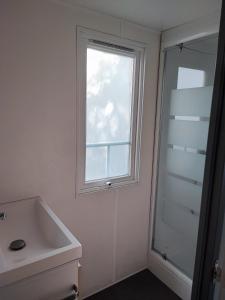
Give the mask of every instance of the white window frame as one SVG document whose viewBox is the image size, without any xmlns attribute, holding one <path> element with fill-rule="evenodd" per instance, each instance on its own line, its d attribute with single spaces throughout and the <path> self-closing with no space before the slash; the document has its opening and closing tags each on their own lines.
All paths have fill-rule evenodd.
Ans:
<svg viewBox="0 0 225 300">
<path fill-rule="evenodd" d="M 77 96 L 76 117 L 77 123 L 76 156 L 76 189 L 78 193 L 90 192 L 122 186 L 133 183 L 139 182 L 140 164 L 141 131 L 144 83 L 145 55 L 145 45 L 140 43 L 127 40 L 110 35 L 94 31 L 81 27 L 77 27 Z M 121 53 L 124 51 L 129 55 L 125 48 L 132 49 L 131 56 L 135 58 L 135 64 L 133 90 L 131 125 L 131 130 L 130 175 L 107 178 L 85 182 L 85 170 L 86 148 L 86 81 L 87 47 L 94 44 L 92 41 L 98 41 L 102 43 L 99 49 L 104 49 L 104 44 L 118 46 L 118 48 L 106 46 L 105 50 L 110 49 L 110 52 Z M 95 48 L 98 48 L 95 42 Z"/>
</svg>

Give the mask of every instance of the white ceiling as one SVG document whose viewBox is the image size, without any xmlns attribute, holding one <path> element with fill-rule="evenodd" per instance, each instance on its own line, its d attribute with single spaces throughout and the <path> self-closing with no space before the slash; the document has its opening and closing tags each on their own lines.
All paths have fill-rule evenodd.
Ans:
<svg viewBox="0 0 225 300">
<path fill-rule="evenodd" d="M 163 30 L 186 23 L 191 21 L 211 14 L 220 9 L 221 5 L 221 0 L 62 0 L 65 2 L 69 2 L 101 12 L 117 17 L 118 17 L 159 30 Z"/>
</svg>

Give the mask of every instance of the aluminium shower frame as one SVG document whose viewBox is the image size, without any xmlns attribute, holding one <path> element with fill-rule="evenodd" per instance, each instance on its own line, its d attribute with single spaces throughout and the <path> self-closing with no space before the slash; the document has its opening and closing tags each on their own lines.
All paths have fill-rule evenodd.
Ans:
<svg viewBox="0 0 225 300">
<path fill-rule="evenodd" d="M 162 33 L 161 39 L 160 60 L 158 87 L 157 107 L 156 111 L 155 130 L 154 156 L 153 165 L 153 175 L 151 185 L 152 187 L 151 194 L 150 225 L 149 240 L 148 265 L 150 270 L 184 300 L 190 300 L 192 291 L 192 280 L 184 274 L 168 261 L 163 259 L 161 255 L 154 251 L 152 245 L 154 230 L 154 225 L 155 209 L 156 197 L 157 179 L 159 155 L 160 131 L 162 108 L 163 89 L 164 73 L 166 57 L 166 49 L 173 47 L 179 44 L 210 36 L 214 34 L 218 34 L 219 28 L 219 13 L 218 13 L 203 20 L 199 20 L 187 25 L 180 26 Z"/>
</svg>

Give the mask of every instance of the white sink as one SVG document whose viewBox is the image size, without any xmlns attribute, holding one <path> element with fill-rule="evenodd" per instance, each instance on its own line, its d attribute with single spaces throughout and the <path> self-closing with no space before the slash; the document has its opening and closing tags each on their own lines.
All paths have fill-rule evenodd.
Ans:
<svg viewBox="0 0 225 300">
<path fill-rule="evenodd" d="M 81 244 L 78 241 L 70 232 L 48 206 L 40 197 L 36 197 L 7 203 L 0 205 L 0 212 L 6 212 L 6 220 L 0 220 L 0 288 L 17 281 L 56 267 L 81 258 L 82 252 Z M 23 249 L 16 251 L 9 250 L 9 246 L 12 240 L 23 239 L 27 245 Z"/>
</svg>

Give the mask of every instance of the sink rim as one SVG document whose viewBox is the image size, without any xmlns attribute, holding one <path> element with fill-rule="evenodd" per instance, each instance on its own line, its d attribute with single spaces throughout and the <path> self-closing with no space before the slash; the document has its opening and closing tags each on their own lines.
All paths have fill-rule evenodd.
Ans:
<svg viewBox="0 0 225 300">
<path fill-rule="evenodd" d="M 2 270 L 0 268 L 0 287 L 2 287 L 17 281 L 21 280 L 39 273 L 56 267 L 63 264 L 76 260 L 80 259 L 82 255 L 82 247 L 80 243 L 63 223 L 56 215 L 51 209 L 48 205 L 40 196 L 35 196 L 37 197 L 32 197 L 8 202 L 0 203 L 0 210 L 2 205 L 13 205 L 13 203 L 17 203 L 20 201 L 27 201 L 31 200 L 38 201 L 39 203 L 47 213 L 48 215 L 58 227 L 67 238 L 69 242 L 67 245 L 57 248 L 50 250 L 46 250 L 46 252 L 39 255 L 27 258 L 20 262 L 12 262 L 12 264 L 8 265 Z M 0 251 L 0 254 L 4 261 L 4 256 L 3 251 Z"/>
</svg>

